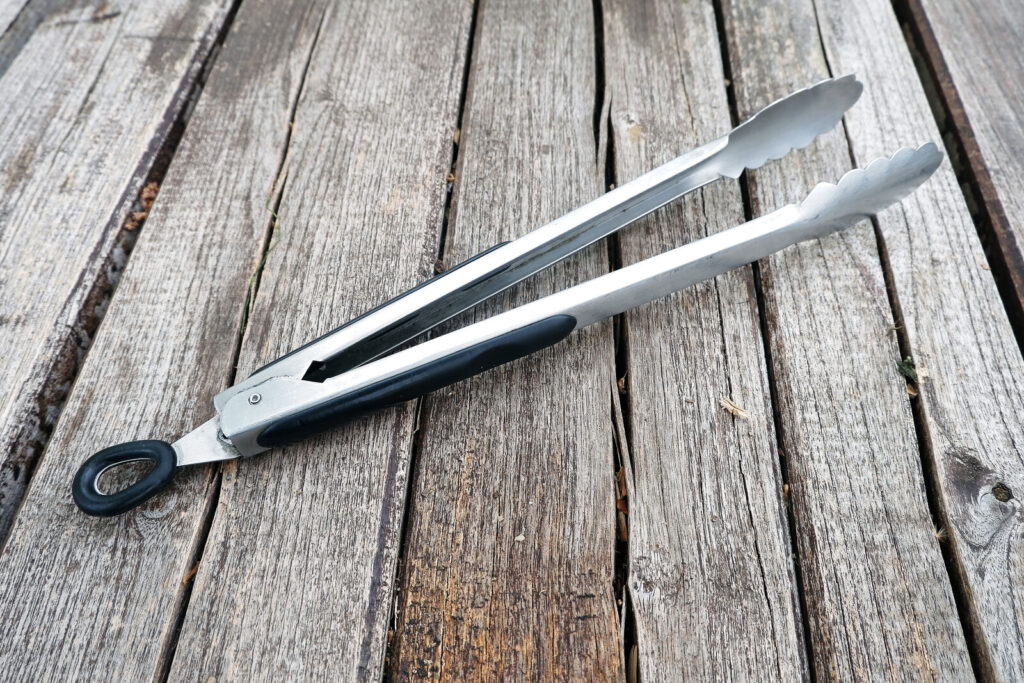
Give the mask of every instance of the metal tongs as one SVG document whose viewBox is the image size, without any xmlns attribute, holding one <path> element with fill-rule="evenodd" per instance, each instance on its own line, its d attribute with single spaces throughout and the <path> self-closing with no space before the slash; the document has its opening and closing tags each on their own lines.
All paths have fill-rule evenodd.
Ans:
<svg viewBox="0 0 1024 683">
<path fill-rule="evenodd" d="M 863 91 L 853 74 L 823 81 L 771 104 L 726 135 L 625 184 L 518 239 L 495 246 L 274 361 L 214 397 L 216 416 L 175 442 L 137 441 L 109 447 L 90 457 L 77 472 L 71 489 L 76 504 L 89 515 L 110 516 L 137 506 L 168 484 L 177 467 L 245 457 L 311 437 L 356 416 L 409 400 L 559 342 L 575 330 L 761 258 L 803 240 L 822 237 L 855 224 L 905 197 L 932 174 L 943 158 L 935 143 L 904 149 L 847 174 L 836 184 L 819 183 L 803 200 L 743 224 L 388 355 L 389 351 L 466 309 L 693 190 L 724 177 L 733 178 L 806 145 L 835 126 Z M 137 460 L 150 460 L 154 467 L 138 481 L 116 493 L 101 493 L 97 480 L 111 467 Z"/>
</svg>

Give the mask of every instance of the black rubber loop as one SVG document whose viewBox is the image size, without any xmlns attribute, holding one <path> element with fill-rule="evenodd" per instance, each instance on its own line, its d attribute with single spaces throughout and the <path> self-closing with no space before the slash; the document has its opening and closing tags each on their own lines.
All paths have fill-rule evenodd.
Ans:
<svg viewBox="0 0 1024 683">
<path fill-rule="evenodd" d="M 76 474 L 72 484 L 72 496 L 78 507 L 87 514 L 94 516 L 107 517 L 119 514 L 136 507 L 163 489 L 170 481 L 178 464 L 175 452 L 169 443 L 157 440 L 141 440 L 112 446 L 99 451 L 83 463 Z M 124 463 L 147 460 L 154 464 L 154 468 L 138 481 L 124 489 L 110 495 L 101 493 L 98 488 L 98 479 L 108 469 Z"/>
</svg>

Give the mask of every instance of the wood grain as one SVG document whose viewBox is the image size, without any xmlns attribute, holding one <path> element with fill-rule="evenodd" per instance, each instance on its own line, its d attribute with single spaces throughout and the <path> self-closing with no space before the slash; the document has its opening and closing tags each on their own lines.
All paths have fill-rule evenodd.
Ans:
<svg viewBox="0 0 1024 683">
<path fill-rule="evenodd" d="M 0 386 L 6 388 L 0 396 L 0 534 L 3 538 L 70 383 L 112 283 L 124 265 L 124 248 L 131 238 L 120 229 L 170 129 L 187 103 L 189 91 L 227 15 L 227 0 L 180 0 L 151 7 L 123 0 L 101 7 L 88 3 L 52 13 L 39 25 L 0 80 L 0 100 L 5 111 L 0 123 L 0 259 Z"/>
<path fill-rule="evenodd" d="M 173 439 L 210 416 L 212 396 L 229 381 L 250 278 L 261 258 L 261 248 L 270 218 L 266 204 L 282 161 L 292 108 L 318 17 L 312 3 L 251 0 L 240 9 L 138 243 L 0 557 L 0 597 L 6 624 L 0 632 L 0 669 L 7 678 L 29 680 L 151 680 L 161 677 L 186 587 L 184 582 L 202 535 L 202 520 L 211 500 L 212 468 L 202 467 L 181 472 L 170 489 L 137 510 L 113 519 L 89 519 L 73 505 L 68 489 L 75 469 L 92 452 L 111 443 L 140 438 Z"/>
<path fill-rule="evenodd" d="M 296 113 L 289 153 L 289 172 L 276 229 L 241 350 L 240 375 L 414 285 L 431 271 L 437 253 L 472 7 L 462 0 L 418 4 L 370 1 L 330 4 L 319 34 Z M 296 677 L 379 679 L 385 654 L 414 426 L 414 404 L 407 404 L 352 423 L 334 434 L 225 468 L 221 495 L 170 675 L 171 680 L 242 679 Z"/>
<path fill-rule="evenodd" d="M 867 222 L 838 235 L 793 247 L 762 261 L 762 280 L 769 347 L 798 544 L 815 673 L 823 678 L 963 679 L 971 675 L 967 649 L 929 511 L 906 383 L 894 367 L 899 355 L 883 272 L 871 225 Z M 736 101 L 742 117 L 779 96 L 830 75 L 820 47 L 814 7 L 809 3 L 732 1 L 725 8 Z M 748 187 L 755 216 L 803 197 L 816 181 L 835 181 L 852 165 L 843 129 L 837 129 L 811 147 L 753 173 Z M 906 135 L 885 145 L 886 154 L 920 138 Z M 853 64 L 832 65 L 836 74 L 862 70 Z M 868 94 L 851 112 L 870 110 L 871 100 Z M 867 93 L 879 87 L 876 78 L 865 78 Z M 871 137 L 871 130 L 850 131 L 855 145 L 859 135 Z M 846 6 L 844 19 L 854 11 Z"/>
<path fill-rule="evenodd" d="M 1024 508 L 1016 497 L 1024 488 L 1024 383 L 1024 365 L 955 176 L 947 162 L 927 185 L 901 206 L 885 213 L 879 219 L 909 352 L 927 375 L 921 386 L 921 404 L 928 459 L 937 476 L 937 492 L 958 571 L 963 575 L 983 674 L 1005 680 L 1020 680 L 1024 675 L 1024 603 L 1016 597 L 1024 594 Z M 861 164 L 902 144 L 940 138 L 906 47 L 900 44 L 901 31 L 888 3 L 872 0 L 844 10 L 842 26 L 836 18 L 840 3 L 823 1 L 820 10 L 822 36 L 830 64 L 838 71 L 858 71 L 869 85 L 861 106 L 851 111 L 847 122 L 853 156 Z"/>
<path fill-rule="evenodd" d="M 636 617 L 640 679 L 669 680 L 682 675 L 691 680 L 792 680 L 806 676 L 802 631 L 754 285 L 749 266 L 628 313 L 628 399 L 631 409 L 630 452 L 634 477 L 629 496 L 629 584 Z M 698 145 L 726 134 L 731 125 L 712 3 L 604 1 L 606 78 L 610 92 L 616 178 L 624 182 Z M 723 180 L 621 232 L 621 255 L 627 265 L 744 221 L 743 201 L 738 183 Z M 749 412 L 749 420 L 732 416 L 720 406 L 721 399 L 729 398 Z"/>
<path fill-rule="evenodd" d="M 571 336 L 566 342 L 451 387 L 425 399 L 403 565 L 392 674 L 397 678 L 602 680 L 621 676 L 621 657 L 613 582 L 615 515 L 614 468 L 608 387 L 614 374 L 611 325 L 604 323 Z M 601 193 L 593 130 L 595 95 L 593 6 L 587 1 L 562 5 L 488 1 L 480 9 L 461 139 L 452 218 L 444 258 L 452 265 L 497 242 L 524 234 Z M 536 276 L 464 317 L 476 319 L 606 271 L 606 245 L 598 245 Z"/>
<path fill-rule="evenodd" d="M 909 9 L 914 32 L 933 70 L 939 92 L 951 120 L 946 123 L 954 128 L 957 140 L 963 147 L 965 170 L 979 190 L 981 206 L 975 207 L 990 225 L 984 226 L 997 248 L 990 253 L 994 266 L 1011 284 L 1016 301 L 1007 305 L 1019 326 L 1024 324 L 1024 53 L 1018 48 L 1024 41 L 1024 4 L 1010 0 L 970 0 L 960 3 L 912 0 L 903 4 Z"/>
</svg>

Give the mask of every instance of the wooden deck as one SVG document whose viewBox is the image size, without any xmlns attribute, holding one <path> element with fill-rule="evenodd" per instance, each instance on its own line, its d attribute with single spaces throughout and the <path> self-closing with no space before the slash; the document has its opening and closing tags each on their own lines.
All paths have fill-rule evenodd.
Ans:
<svg viewBox="0 0 1024 683">
<path fill-rule="evenodd" d="M 1024 680 L 1024 218 L 1024 5 L 1017 0 L 741 0 L 544 2 L 253 0 L 86 1 L 0 0 L 0 678 L 7 680 L 495 679 L 758 680 Z M 74 508 L 68 489 L 76 467 L 97 448 L 133 438 L 174 439 L 212 415 L 212 396 L 263 363 L 496 242 L 516 236 L 717 135 L 770 101 L 829 76 L 852 72 L 867 86 L 836 131 L 740 180 L 711 185 L 460 317 L 459 324 L 660 252 L 798 199 L 812 186 L 909 144 L 943 142 L 949 158 L 933 179 L 901 205 L 839 236 L 804 244 L 579 333 L 551 349 L 306 443 L 239 463 L 193 468 L 141 509 L 114 519 L 91 519 Z M 910 357 L 916 382 L 896 367 Z"/>
</svg>

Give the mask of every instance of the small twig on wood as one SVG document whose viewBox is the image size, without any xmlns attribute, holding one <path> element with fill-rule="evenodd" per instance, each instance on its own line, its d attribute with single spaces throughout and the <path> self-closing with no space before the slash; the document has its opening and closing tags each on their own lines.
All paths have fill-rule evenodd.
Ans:
<svg viewBox="0 0 1024 683">
<path fill-rule="evenodd" d="M 736 404 L 735 402 L 728 398 L 721 398 L 720 403 L 721 407 L 731 414 L 742 419 L 749 419 L 749 415 L 747 411 Z"/>
<path fill-rule="evenodd" d="M 194 578 L 198 571 L 200 564 L 199 562 L 196 562 L 189 572 L 184 576 L 182 580 L 182 585 L 187 584 Z"/>
</svg>

